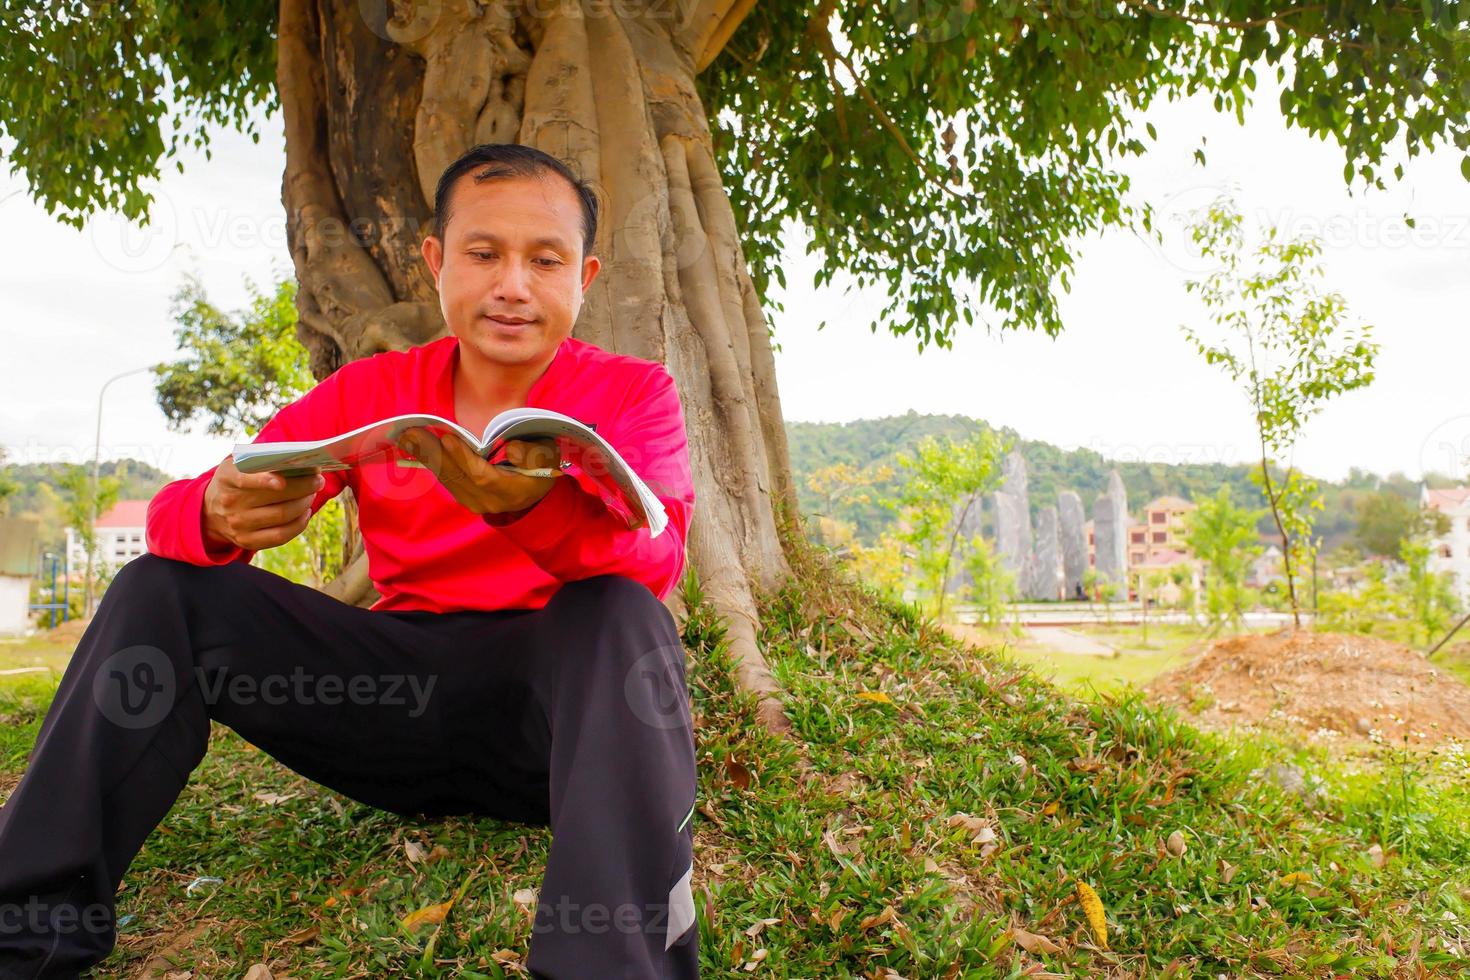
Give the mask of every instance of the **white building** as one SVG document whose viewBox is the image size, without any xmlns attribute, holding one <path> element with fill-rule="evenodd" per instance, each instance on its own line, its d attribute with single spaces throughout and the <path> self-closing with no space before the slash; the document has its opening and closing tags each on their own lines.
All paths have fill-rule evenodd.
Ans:
<svg viewBox="0 0 1470 980">
<path fill-rule="evenodd" d="M 1421 490 L 1421 506 L 1438 511 L 1448 519 L 1449 527 L 1445 533 L 1434 538 L 1431 543 L 1430 570 L 1434 572 L 1451 572 L 1454 578 L 1456 590 L 1461 597 L 1470 597 L 1470 487 L 1458 487 L 1434 491 L 1424 486 Z"/>
<path fill-rule="evenodd" d="M 1271 542 L 1252 562 L 1246 578 L 1246 585 L 1252 588 L 1263 588 L 1274 582 L 1284 582 L 1283 570 L 1284 566 L 1282 549 L 1276 544 Z"/>
<path fill-rule="evenodd" d="M 28 519 L 0 518 L 0 635 L 23 635 L 31 629 L 29 608 L 31 580 L 34 572 L 37 549 L 38 531 L 36 524 Z"/>
<path fill-rule="evenodd" d="M 121 500 L 99 517 L 97 523 L 97 546 L 96 559 L 98 564 L 117 569 L 131 559 L 147 553 L 145 529 L 148 500 Z M 87 558 L 83 541 L 73 528 L 67 527 L 66 534 L 69 563 L 73 570 L 85 570 Z"/>
</svg>

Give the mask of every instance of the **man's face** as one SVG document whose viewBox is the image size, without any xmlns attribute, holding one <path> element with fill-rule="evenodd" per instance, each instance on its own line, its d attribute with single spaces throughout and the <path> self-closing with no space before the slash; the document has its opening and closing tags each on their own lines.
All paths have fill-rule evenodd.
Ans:
<svg viewBox="0 0 1470 980">
<path fill-rule="evenodd" d="M 432 236 L 424 240 L 422 251 L 436 282 L 445 321 L 460 343 L 490 361 L 507 366 L 533 364 L 549 360 L 560 343 L 571 333 L 587 288 L 601 267 L 598 258 L 582 256 L 583 233 L 580 202 L 572 187 L 558 176 L 498 178 L 477 184 L 469 173 L 458 178 L 451 193 L 450 213 L 442 241 Z"/>
</svg>

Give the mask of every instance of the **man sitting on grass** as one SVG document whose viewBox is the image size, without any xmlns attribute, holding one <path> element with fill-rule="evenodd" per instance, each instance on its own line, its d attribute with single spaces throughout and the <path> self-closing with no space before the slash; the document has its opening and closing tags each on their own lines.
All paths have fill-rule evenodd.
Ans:
<svg viewBox="0 0 1470 980">
<path fill-rule="evenodd" d="M 484 144 L 448 166 L 436 189 L 434 232 L 421 245 L 451 335 L 423 346 L 349 362 L 270 420 L 257 441 L 320 440 L 393 415 L 423 412 L 445 416 L 475 432 L 508 407 L 540 405 L 593 424 L 662 499 L 670 520 L 664 534 L 630 528 L 626 508 L 577 466 L 563 471 L 553 445 L 514 441 L 508 462 L 560 474 L 530 477 L 490 464 L 456 436 L 411 429 L 399 447 L 421 467 L 393 458 L 347 470 L 291 477 L 241 473 L 228 457 L 209 472 L 165 486 L 148 507 L 147 554 L 122 567 L 77 647 L 42 726 L 28 771 L 0 812 L 0 980 L 69 978 L 106 957 L 116 941 L 114 896 L 126 869 L 204 756 L 213 718 L 302 775 L 360 802 L 401 814 L 471 814 L 551 826 L 552 840 L 527 959 L 532 975 L 558 979 L 696 977 L 698 942 L 691 888 L 695 758 L 680 636 L 662 600 L 680 579 L 693 496 L 682 410 L 674 384 L 661 364 L 610 353 L 569 336 L 600 261 L 592 253 L 598 210 L 590 189 L 557 160 L 527 146 Z M 247 564 L 254 552 L 290 541 L 344 487 L 352 488 L 378 603 L 360 609 Z"/>
</svg>

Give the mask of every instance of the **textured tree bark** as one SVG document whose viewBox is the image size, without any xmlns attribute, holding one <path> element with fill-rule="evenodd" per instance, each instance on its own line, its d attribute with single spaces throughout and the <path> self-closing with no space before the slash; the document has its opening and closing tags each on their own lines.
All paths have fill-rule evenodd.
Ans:
<svg viewBox="0 0 1470 980">
<path fill-rule="evenodd" d="M 679 385 L 686 416 L 698 503 L 687 547 L 706 594 L 725 619 L 742 689 L 761 695 L 761 717 L 773 730 L 786 727 L 773 679 L 758 645 L 758 596 L 792 574 L 783 546 L 796 506 L 767 325 L 740 248 L 738 229 L 713 156 L 711 132 L 693 81 L 751 7 L 749 0 L 438 0 L 392 4 L 377 22 L 363 16 L 374 5 L 344 0 L 281 0 L 278 82 L 286 129 L 287 164 L 283 185 L 289 242 L 298 279 L 299 335 L 319 379 L 348 360 L 423 343 L 445 333 L 433 285 L 416 252 L 431 217 L 434 185 L 443 167 L 476 142 L 517 141 L 544 149 L 595 182 L 603 202 L 597 249 L 604 265 L 575 327 L 575 335 L 607 349 L 663 362 Z M 349 602 L 374 599 L 361 552 L 328 590 Z"/>
</svg>

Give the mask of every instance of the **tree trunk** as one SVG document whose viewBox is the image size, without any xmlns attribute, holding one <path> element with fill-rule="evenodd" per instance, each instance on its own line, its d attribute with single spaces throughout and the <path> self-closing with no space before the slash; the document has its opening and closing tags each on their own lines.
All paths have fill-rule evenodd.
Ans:
<svg viewBox="0 0 1470 980">
<path fill-rule="evenodd" d="M 664 363 L 679 386 L 686 418 L 697 501 L 687 548 L 706 595 L 726 620 L 742 689 L 760 694 L 762 719 L 774 729 L 786 725 L 772 678 L 757 643 L 757 597 L 791 575 L 782 537 L 795 532 L 796 508 L 767 324 L 744 262 L 734 215 L 720 180 L 706 115 L 693 81 L 751 6 L 746 0 L 447 0 L 390 4 L 377 20 L 365 19 L 377 5 L 348 0 L 280 0 L 278 86 L 285 122 L 287 161 L 282 193 L 298 282 L 299 334 L 319 379 L 351 359 L 428 342 L 446 333 L 432 281 L 417 252 L 431 220 L 433 189 L 442 169 L 468 147 L 481 142 L 520 142 L 546 150 L 595 183 L 603 201 L 597 248 L 605 268 L 590 291 L 573 333 L 599 347 Z M 327 589 L 347 601 L 370 603 L 374 598 L 360 547 L 353 562 Z"/>
</svg>

